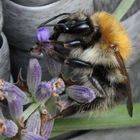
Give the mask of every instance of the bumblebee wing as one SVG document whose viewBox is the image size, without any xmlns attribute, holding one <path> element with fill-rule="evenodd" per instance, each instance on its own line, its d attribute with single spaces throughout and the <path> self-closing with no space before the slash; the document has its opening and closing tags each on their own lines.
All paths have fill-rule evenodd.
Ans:
<svg viewBox="0 0 140 140">
<path fill-rule="evenodd" d="M 127 97 L 127 107 L 128 113 L 132 118 L 133 113 L 133 109 L 132 96 L 130 84 L 129 78 L 125 65 L 122 57 L 119 52 L 120 51 L 115 51 L 115 56 L 118 62 L 120 67 L 119 68 L 122 74 L 126 77 L 125 81 L 126 87 L 126 93 L 125 93 Z"/>
</svg>

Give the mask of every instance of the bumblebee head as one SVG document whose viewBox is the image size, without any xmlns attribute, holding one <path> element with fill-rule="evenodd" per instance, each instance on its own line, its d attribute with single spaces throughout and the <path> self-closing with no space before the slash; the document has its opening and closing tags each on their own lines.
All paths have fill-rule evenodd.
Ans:
<svg viewBox="0 0 140 140">
<path fill-rule="evenodd" d="M 128 36 L 126 32 L 122 26 L 119 21 L 118 21 L 110 14 L 106 12 L 99 12 L 94 14 L 90 16 L 84 14 L 84 13 L 78 12 L 80 13 L 64 13 L 56 16 L 52 18 L 40 25 L 41 26 L 53 26 L 54 28 L 54 32 L 53 34 L 50 38 L 50 40 L 58 40 L 58 39 L 62 34 L 65 36 L 65 40 L 60 40 L 63 41 L 69 41 L 71 46 L 72 43 L 76 41 L 76 42 L 80 43 L 75 45 L 77 45 L 89 47 L 90 46 L 94 46 L 95 43 L 100 43 L 100 47 L 101 46 L 108 48 L 113 44 L 113 45 L 117 45 L 118 49 L 119 49 L 120 53 L 125 60 L 129 55 L 131 51 L 131 44 L 129 40 Z M 63 18 L 55 24 L 47 24 L 49 23 L 55 19 L 62 16 L 65 16 L 65 18 Z"/>
<path fill-rule="evenodd" d="M 95 27 L 92 25 L 90 20 L 89 16 L 85 15 L 84 13 L 78 12 L 76 13 L 63 13 L 52 18 L 47 21 L 46 21 L 39 26 L 52 26 L 54 27 L 54 31 L 52 37 L 51 35 L 50 40 L 56 40 L 62 36 L 64 35 L 64 38 L 60 41 L 76 41 L 80 42 L 80 45 L 89 46 L 93 40 L 97 41 L 100 37 L 101 36 L 99 28 L 97 26 Z M 56 18 L 63 17 L 61 16 L 65 16 L 55 24 L 50 24 L 50 22 L 56 19 Z M 89 39 L 91 38 L 90 36 L 91 34 L 93 39 Z"/>
<path fill-rule="evenodd" d="M 86 35 L 92 32 L 92 28 L 93 28 L 90 24 L 90 23 L 86 15 L 82 13 L 72 13 L 74 14 L 68 13 L 63 13 L 61 14 L 56 16 L 41 24 L 40 26 L 54 26 L 54 32 L 56 32 L 60 34 L 62 33 L 73 34 L 79 34 Z M 53 20 L 57 18 L 62 17 L 62 16 L 66 16 L 64 18 L 59 21 L 55 24 L 47 24 L 49 23 Z"/>
</svg>

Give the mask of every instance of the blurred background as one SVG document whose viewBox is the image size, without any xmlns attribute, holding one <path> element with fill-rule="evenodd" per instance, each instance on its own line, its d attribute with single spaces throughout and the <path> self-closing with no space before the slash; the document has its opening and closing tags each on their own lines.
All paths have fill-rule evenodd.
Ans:
<svg viewBox="0 0 140 140">
<path fill-rule="evenodd" d="M 69 12 L 84 11 L 85 13 L 92 14 L 98 11 L 105 11 L 113 13 L 118 6 L 122 0 L 0 0 L 0 78 L 4 79 L 9 82 L 11 74 L 15 82 L 16 81 L 19 70 L 22 66 L 22 74 L 25 80 L 26 76 L 28 62 L 30 58 L 30 50 L 36 42 L 36 38 L 35 34 L 37 26 L 46 20 L 60 13 Z M 123 25 L 126 29 L 132 41 L 133 49 L 133 54 L 130 60 L 127 64 L 128 69 L 133 92 L 133 99 L 135 103 L 140 102 L 140 70 L 139 72 L 140 66 L 140 33 L 140 0 L 135 0 L 134 4 L 130 8 L 122 19 L 121 21 Z M 84 131 L 79 131 L 67 133 L 51 139 L 52 140 L 60 140 L 64 139 L 77 140 L 129 140 L 140 140 L 139 135 L 140 127 L 119 128 L 115 129 L 113 127 L 110 129 L 104 129 Z M 51 77 L 48 72 L 46 64 L 46 57 L 38 59 L 42 67 L 43 73 L 43 77 L 42 75 L 43 80 L 49 80 Z"/>
</svg>

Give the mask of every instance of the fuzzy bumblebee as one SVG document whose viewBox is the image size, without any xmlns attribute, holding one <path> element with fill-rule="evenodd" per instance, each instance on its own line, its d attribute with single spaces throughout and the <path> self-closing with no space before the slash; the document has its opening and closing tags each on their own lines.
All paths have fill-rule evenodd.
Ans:
<svg viewBox="0 0 140 140">
<path fill-rule="evenodd" d="M 123 62 L 128 59 L 132 51 L 131 44 L 129 40 L 128 36 L 125 30 L 120 23 L 110 14 L 106 12 L 99 12 L 89 16 L 82 13 L 64 13 L 56 16 L 40 25 L 43 26 L 54 26 L 54 32 L 50 39 L 49 43 L 53 44 L 54 48 L 49 52 L 50 56 L 62 63 L 68 65 L 68 69 L 70 72 L 69 78 L 74 79 L 75 83 L 81 85 L 85 85 L 93 89 L 96 95 L 96 99 L 92 102 L 86 104 L 74 105 L 68 108 L 62 112 L 62 115 L 70 111 L 74 110 L 75 112 L 81 110 L 105 110 L 111 108 L 122 101 L 127 100 L 127 107 L 129 115 L 132 117 L 133 112 L 133 108 L 131 91 L 129 79 L 126 68 Z M 55 24 L 48 24 L 49 22 L 61 16 L 65 17 L 59 21 Z M 65 75 L 63 77 L 65 80 Z"/>
</svg>

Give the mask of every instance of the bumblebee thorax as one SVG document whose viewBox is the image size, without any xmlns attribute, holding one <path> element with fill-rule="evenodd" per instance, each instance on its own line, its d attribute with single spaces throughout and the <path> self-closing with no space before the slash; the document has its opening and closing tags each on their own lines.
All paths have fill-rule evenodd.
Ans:
<svg viewBox="0 0 140 140">
<path fill-rule="evenodd" d="M 118 46 L 121 56 L 125 59 L 130 55 L 131 51 L 131 44 L 129 40 L 128 36 L 125 30 L 121 24 L 120 23 L 115 17 L 110 14 L 106 12 L 99 12 L 97 13 L 96 13 L 90 17 L 91 21 L 94 27 L 95 26 L 99 26 L 101 33 L 101 41 L 102 43 L 108 45 L 106 46 L 110 47 L 110 44 L 116 44 Z"/>
</svg>

